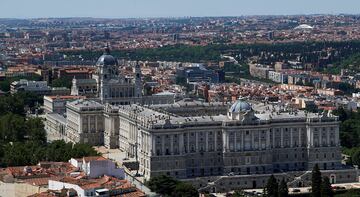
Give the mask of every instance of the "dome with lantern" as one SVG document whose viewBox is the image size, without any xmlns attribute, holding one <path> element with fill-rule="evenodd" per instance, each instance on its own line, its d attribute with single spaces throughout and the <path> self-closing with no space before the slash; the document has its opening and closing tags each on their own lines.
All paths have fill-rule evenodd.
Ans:
<svg viewBox="0 0 360 197">
<path fill-rule="evenodd" d="M 97 62 L 96 64 L 97 66 L 101 66 L 105 67 L 108 66 L 113 66 L 118 65 L 116 58 L 115 58 L 110 54 L 110 50 L 109 46 L 106 46 L 105 50 L 103 55 L 99 57 Z"/>
<path fill-rule="evenodd" d="M 247 121 L 251 120 L 256 119 L 254 112 L 250 103 L 246 101 L 246 99 L 242 97 L 241 97 L 236 101 L 234 102 L 228 110 L 228 118 L 232 120 L 236 120 Z"/>
</svg>

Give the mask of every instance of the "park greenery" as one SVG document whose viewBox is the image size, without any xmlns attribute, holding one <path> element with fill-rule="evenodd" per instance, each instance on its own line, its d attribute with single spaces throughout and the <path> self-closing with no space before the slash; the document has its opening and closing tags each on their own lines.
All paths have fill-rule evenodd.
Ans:
<svg viewBox="0 0 360 197">
<path fill-rule="evenodd" d="M 54 87 L 62 87 L 71 88 L 72 84 L 72 79 L 68 77 L 64 77 L 56 79 L 55 79 L 51 82 L 51 86 Z"/>
<path fill-rule="evenodd" d="M 236 58 L 240 63 L 244 63 L 252 57 L 257 56 L 258 63 L 265 64 L 272 64 L 278 61 L 298 60 L 302 63 L 315 65 L 316 69 L 335 73 L 339 73 L 341 68 L 346 68 L 355 62 L 354 59 L 359 59 L 360 41 L 322 42 L 305 42 L 277 43 L 271 44 L 260 43 L 250 44 L 211 44 L 204 46 L 193 46 L 179 45 L 167 46 L 156 48 L 113 50 L 111 54 L 120 59 L 156 61 L 200 62 L 217 62 L 222 60 L 222 54 L 230 55 Z M 102 51 L 82 50 L 76 51 L 65 51 L 60 53 L 71 60 L 79 60 L 83 59 L 96 61 L 96 58 L 100 56 L 103 52 Z M 46 60 L 53 60 L 58 56 L 46 56 Z M 334 65 L 332 70 L 327 68 L 327 65 Z M 328 49 L 334 50 L 328 54 Z"/>
<path fill-rule="evenodd" d="M 311 183 L 311 193 L 309 194 L 303 194 L 303 196 L 320 197 L 332 197 L 335 195 L 330 183 L 330 181 L 328 177 L 322 177 L 320 170 L 317 164 L 313 168 L 312 172 Z M 276 176 L 271 175 L 268 180 L 266 185 L 264 189 L 263 197 L 286 197 L 291 196 L 288 192 L 288 187 L 286 182 L 283 178 L 279 183 L 278 180 L 274 177 Z"/>
<path fill-rule="evenodd" d="M 350 156 L 350 160 L 348 162 L 349 164 L 360 165 L 360 112 L 356 112 L 345 110 L 344 108 L 340 108 L 336 110 L 333 113 L 339 117 L 339 121 L 341 121 L 340 126 L 340 137 L 341 145 L 343 148 L 343 153 L 348 155 Z"/>
<path fill-rule="evenodd" d="M 320 170 L 317 164 L 316 163 L 312 171 L 312 175 L 311 182 L 312 180 L 311 187 L 311 197 L 333 197 L 334 195 L 334 191 L 333 191 L 328 177 L 322 177 Z"/>
<path fill-rule="evenodd" d="M 42 79 L 41 76 L 37 75 L 32 75 L 34 76 L 29 76 L 13 77 L 6 77 L 5 79 L 0 81 L 0 90 L 4 92 L 6 92 L 10 91 L 10 84 L 15 81 L 20 81 L 18 80 L 23 79 L 35 81 L 40 81 Z"/>
<path fill-rule="evenodd" d="M 182 182 L 175 179 L 169 176 L 163 175 L 155 177 L 154 177 L 149 180 L 146 184 L 148 186 L 150 190 L 159 194 L 165 197 L 190 197 L 199 196 L 198 191 L 189 183 Z"/>
<path fill-rule="evenodd" d="M 326 72 L 338 74 L 340 73 L 341 69 L 348 69 L 356 73 L 360 71 L 360 53 L 358 52 L 359 53 L 355 53 L 344 59 L 333 64 L 335 65 L 329 68 L 325 69 Z"/>
<path fill-rule="evenodd" d="M 35 100 L 25 92 L 13 95 L 5 95 L 0 97 L 0 167 L 14 166 L 33 165 L 41 161 L 67 161 L 73 157 L 93 156 L 98 154 L 90 145 L 84 144 L 78 144 L 66 143 L 63 141 L 54 141 L 50 143 L 47 142 L 43 121 L 41 118 L 35 117 L 26 117 L 26 111 L 25 109 L 35 105 L 36 100 Z"/>
<path fill-rule="evenodd" d="M 287 197 L 289 196 L 288 191 L 288 189 L 286 181 L 283 179 L 282 179 L 279 184 L 277 180 L 272 174 L 269 178 L 265 188 L 264 189 L 263 197 Z"/>
</svg>

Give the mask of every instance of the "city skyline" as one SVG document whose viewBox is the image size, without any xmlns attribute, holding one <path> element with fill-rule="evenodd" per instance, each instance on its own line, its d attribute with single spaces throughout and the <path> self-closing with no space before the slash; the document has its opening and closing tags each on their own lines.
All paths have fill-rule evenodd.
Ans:
<svg viewBox="0 0 360 197">
<path fill-rule="evenodd" d="M 93 0 L 80 0 L 74 1 L 66 0 L 56 3 L 44 0 L 35 0 L 31 1 L 17 0 L 10 1 L 6 0 L 2 4 L 0 11 L 0 18 L 52 18 L 75 17 L 113 18 L 136 18 L 159 17 L 184 17 L 191 16 L 195 17 L 216 16 L 232 16 L 255 15 L 293 15 L 326 14 L 359 14 L 356 8 L 360 6 L 360 2 L 355 0 L 350 0 L 345 3 L 334 0 L 326 0 L 312 1 L 308 0 L 300 1 L 291 1 L 281 0 L 265 1 L 261 0 L 247 1 L 225 0 L 226 1 L 204 0 L 198 0 L 195 2 L 188 0 L 184 0 L 180 2 L 173 1 L 159 0 L 148 1 L 142 0 L 121 0 L 123 1 L 109 0 L 106 3 Z"/>
</svg>

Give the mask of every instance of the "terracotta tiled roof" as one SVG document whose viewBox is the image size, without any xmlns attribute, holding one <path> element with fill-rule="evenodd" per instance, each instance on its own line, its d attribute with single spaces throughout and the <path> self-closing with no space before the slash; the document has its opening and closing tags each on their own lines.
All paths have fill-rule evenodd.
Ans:
<svg viewBox="0 0 360 197">
<path fill-rule="evenodd" d="M 52 177 L 59 176 L 57 175 L 63 176 L 76 170 L 76 168 L 69 163 L 61 162 L 42 162 L 38 164 L 40 165 L 33 166 L 29 166 L 9 167 L 1 170 L 1 171 L 13 176 L 14 178 L 25 179 L 39 178 Z M 29 170 L 27 173 L 24 168 L 28 168 Z"/>
<path fill-rule="evenodd" d="M 94 161 L 107 160 L 107 159 L 102 156 L 90 156 L 88 157 L 84 157 L 80 159 L 82 160 L 83 158 L 86 162 L 90 161 Z"/>
<path fill-rule="evenodd" d="M 59 176 L 55 176 L 53 177 L 49 177 L 39 178 L 35 178 L 25 179 L 24 181 L 29 184 L 32 185 L 40 186 L 44 186 L 48 185 L 49 180 L 59 180 L 62 178 Z"/>
</svg>

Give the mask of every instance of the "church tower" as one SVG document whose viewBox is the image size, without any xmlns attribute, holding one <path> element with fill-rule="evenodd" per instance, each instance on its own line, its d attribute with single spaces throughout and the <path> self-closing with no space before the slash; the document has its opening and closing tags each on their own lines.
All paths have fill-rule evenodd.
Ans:
<svg viewBox="0 0 360 197">
<path fill-rule="evenodd" d="M 139 64 L 137 61 L 135 68 L 135 97 L 141 98 L 142 96 L 142 86 L 141 73 L 141 69 Z"/>
<path fill-rule="evenodd" d="M 113 79 L 116 79 L 118 76 L 118 71 L 117 66 L 118 64 L 116 59 L 111 55 L 110 54 L 110 50 L 108 46 L 107 46 L 104 53 L 98 60 L 96 64 L 97 69 L 94 77 L 97 81 L 98 92 L 98 96 L 102 103 L 105 103 L 107 99 L 111 96 L 110 87 L 111 86 L 109 82 Z"/>
</svg>

